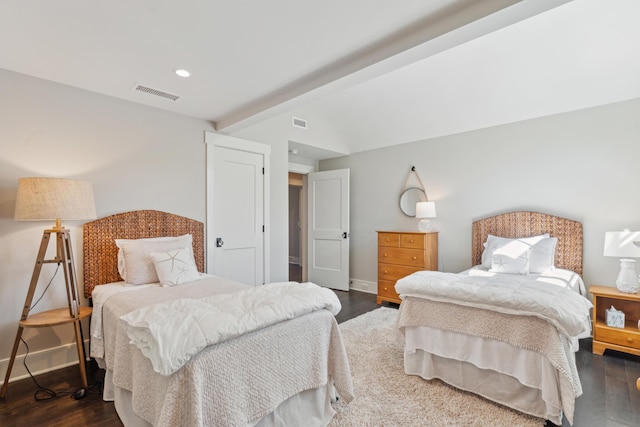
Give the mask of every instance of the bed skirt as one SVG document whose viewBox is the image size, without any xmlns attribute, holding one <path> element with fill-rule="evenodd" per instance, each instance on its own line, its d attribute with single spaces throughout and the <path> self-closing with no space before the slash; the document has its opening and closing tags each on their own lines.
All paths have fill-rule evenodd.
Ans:
<svg viewBox="0 0 640 427">
<path fill-rule="evenodd" d="M 516 348 L 508 344 L 496 341 L 423 326 L 405 327 L 404 369 L 406 374 L 419 376 L 427 380 L 438 379 L 459 389 L 477 394 L 487 399 L 530 415 L 546 419 L 558 425 L 562 424 L 562 404 L 554 367 L 539 353 Z"/>
<path fill-rule="evenodd" d="M 305 419 L 305 425 L 323 427 L 328 425 L 335 413 L 331 405 L 331 400 L 335 398 L 335 391 L 333 385 L 327 385 L 304 391 L 293 396 L 279 405 L 275 410 L 261 419 L 248 424 L 247 427 L 271 427 L 287 425 L 297 425 L 301 419 Z M 113 386 L 110 374 L 105 375 L 105 387 L 115 404 L 115 408 L 118 415 L 125 427 L 154 427 L 150 423 L 136 415 L 133 410 L 131 392 L 125 389 Z M 105 401 L 107 395 L 105 392 Z"/>
</svg>

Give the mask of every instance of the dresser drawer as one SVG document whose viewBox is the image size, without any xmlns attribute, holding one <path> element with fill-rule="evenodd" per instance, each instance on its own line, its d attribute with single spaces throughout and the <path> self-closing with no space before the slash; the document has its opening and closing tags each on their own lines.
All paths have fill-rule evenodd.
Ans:
<svg viewBox="0 0 640 427">
<path fill-rule="evenodd" d="M 378 247 L 399 247 L 400 243 L 400 234 L 395 233 L 378 232 Z"/>
<path fill-rule="evenodd" d="M 391 281 L 379 280 L 378 283 L 378 296 L 392 299 L 400 301 L 399 295 L 395 291 L 395 282 Z"/>
<path fill-rule="evenodd" d="M 423 267 L 425 264 L 425 255 L 424 250 L 414 249 L 384 247 L 379 249 L 378 258 L 378 263 L 386 263 L 410 266 Z"/>
<path fill-rule="evenodd" d="M 629 329 L 614 328 L 598 325 L 596 325 L 595 332 L 595 340 L 632 348 L 640 349 L 640 331 L 637 332 Z"/>
<path fill-rule="evenodd" d="M 424 235 L 406 234 L 400 234 L 400 247 L 404 248 L 423 249 L 425 248 L 425 240 Z"/>
<path fill-rule="evenodd" d="M 417 271 L 424 270 L 421 267 L 407 266 L 389 264 L 379 263 L 378 268 L 378 280 L 386 280 L 395 282 L 399 279 L 409 275 Z"/>
</svg>

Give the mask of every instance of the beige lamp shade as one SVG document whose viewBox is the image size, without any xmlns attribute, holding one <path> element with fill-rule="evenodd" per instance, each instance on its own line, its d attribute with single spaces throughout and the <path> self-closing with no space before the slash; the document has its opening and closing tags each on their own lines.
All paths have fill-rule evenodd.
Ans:
<svg viewBox="0 0 640 427">
<path fill-rule="evenodd" d="M 49 178 L 29 177 L 19 179 L 14 219 L 21 221 L 56 220 L 56 227 L 60 228 L 60 220 L 87 220 L 96 218 L 96 212 L 92 186 L 90 182 L 77 180 L 58 178 Z"/>
<path fill-rule="evenodd" d="M 416 218 L 436 218 L 436 212 L 435 203 L 427 201 L 425 202 L 420 202 L 416 203 Z"/>
</svg>

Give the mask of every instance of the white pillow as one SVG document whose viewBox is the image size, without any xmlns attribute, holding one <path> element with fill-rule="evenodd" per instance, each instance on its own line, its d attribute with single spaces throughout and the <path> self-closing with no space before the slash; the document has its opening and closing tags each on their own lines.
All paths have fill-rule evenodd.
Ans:
<svg viewBox="0 0 640 427">
<path fill-rule="evenodd" d="M 126 268 L 123 249 L 121 247 L 121 242 L 145 242 L 149 241 L 153 242 L 158 241 L 170 241 L 184 237 L 182 236 L 172 236 L 168 237 L 145 238 L 137 239 L 115 239 L 115 243 L 118 248 L 117 257 L 117 263 L 118 271 L 122 279 L 126 282 L 127 277 L 126 272 Z"/>
<path fill-rule="evenodd" d="M 492 256 L 492 263 L 489 272 L 501 273 L 525 275 L 529 274 L 529 262 L 530 250 L 527 250 L 514 257 L 513 257 L 508 254 L 502 254 L 495 252 Z"/>
<path fill-rule="evenodd" d="M 545 272 L 554 267 L 555 249 L 558 241 L 557 237 L 549 237 L 543 239 L 536 243 L 534 245 L 531 249 L 529 269 L 530 273 L 540 274 Z"/>
<path fill-rule="evenodd" d="M 542 239 L 550 237 L 546 232 L 545 234 L 523 238 L 516 239 L 499 237 L 492 235 L 487 235 L 487 241 L 483 244 L 484 248 L 481 259 L 482 266 L 488 269 L 490 269 L 492 265 L 492 255 L 497 249 L 506 245 L 513 241 L 520 242 L 522 249 L 530 248 Z"/>
<path fill-rule="evenodd" d="M 200 278 L 192 252 L 186 248 L 179 249 L 166 252 L 149 254 L 153 260 L 157 275 L 162 286 L 173 286 L 196 280 Z"/>
<path fill-rule="evenodd" d="M 118 262 L 123 268 L 120 274 L 125 282 L 134 285 L 159 282 L 153 261 L 150 255 L 153 252 L 165 252 L 178 249 L 187 248 L 193 258 L 192 239 L 191 233 L 181 236 L 130 240 L 126 239 L 118 239 L 115 241 L 121 252 L 123 262 Z"/>
</svg>

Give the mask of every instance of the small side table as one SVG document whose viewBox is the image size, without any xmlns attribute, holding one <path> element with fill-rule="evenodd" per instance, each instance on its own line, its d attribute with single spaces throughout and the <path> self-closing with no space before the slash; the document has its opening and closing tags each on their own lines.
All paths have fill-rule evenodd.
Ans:
<svg viewBox="0 0 640 427">
<path fill-rule="evenodd" d="M 88 383 L 86 371 L 86 359 L 82 337 L 81 326 L 81 320 L 91 316 L 92 312 L 92 307 L 79 306 L 79 313 L 77 318 L 71 316 L 68 308 L 61 308 L 38 313 L 31 315 L 26 319 L 19 322 L 19 326 L 10 360 L 6 374 L 5 381 L 0 391 L 0 398 L 4 397 L 6 392 L 12 367 L 15 360 L 17 348 L 24 328 L 43 327 L 50 327 L 63 324 L 73 323 L 76 340 L 80 371 L 83 387 L 88 387 Z"/>
<path fill-rule="evenodd" d="M 637 325 L 640 318 L 640 294 L 623 293 L 612 287 L 591 285 L 588 291 L 593 294 L 594 309 L 593 314 L 593 354 L 602 355 L 607 348 L 640 356 L 640 330 Z M 613 307 L 625 313 L 625 328 L 610 327 L 606 325 L 605 310 Z"/>
</svg>

